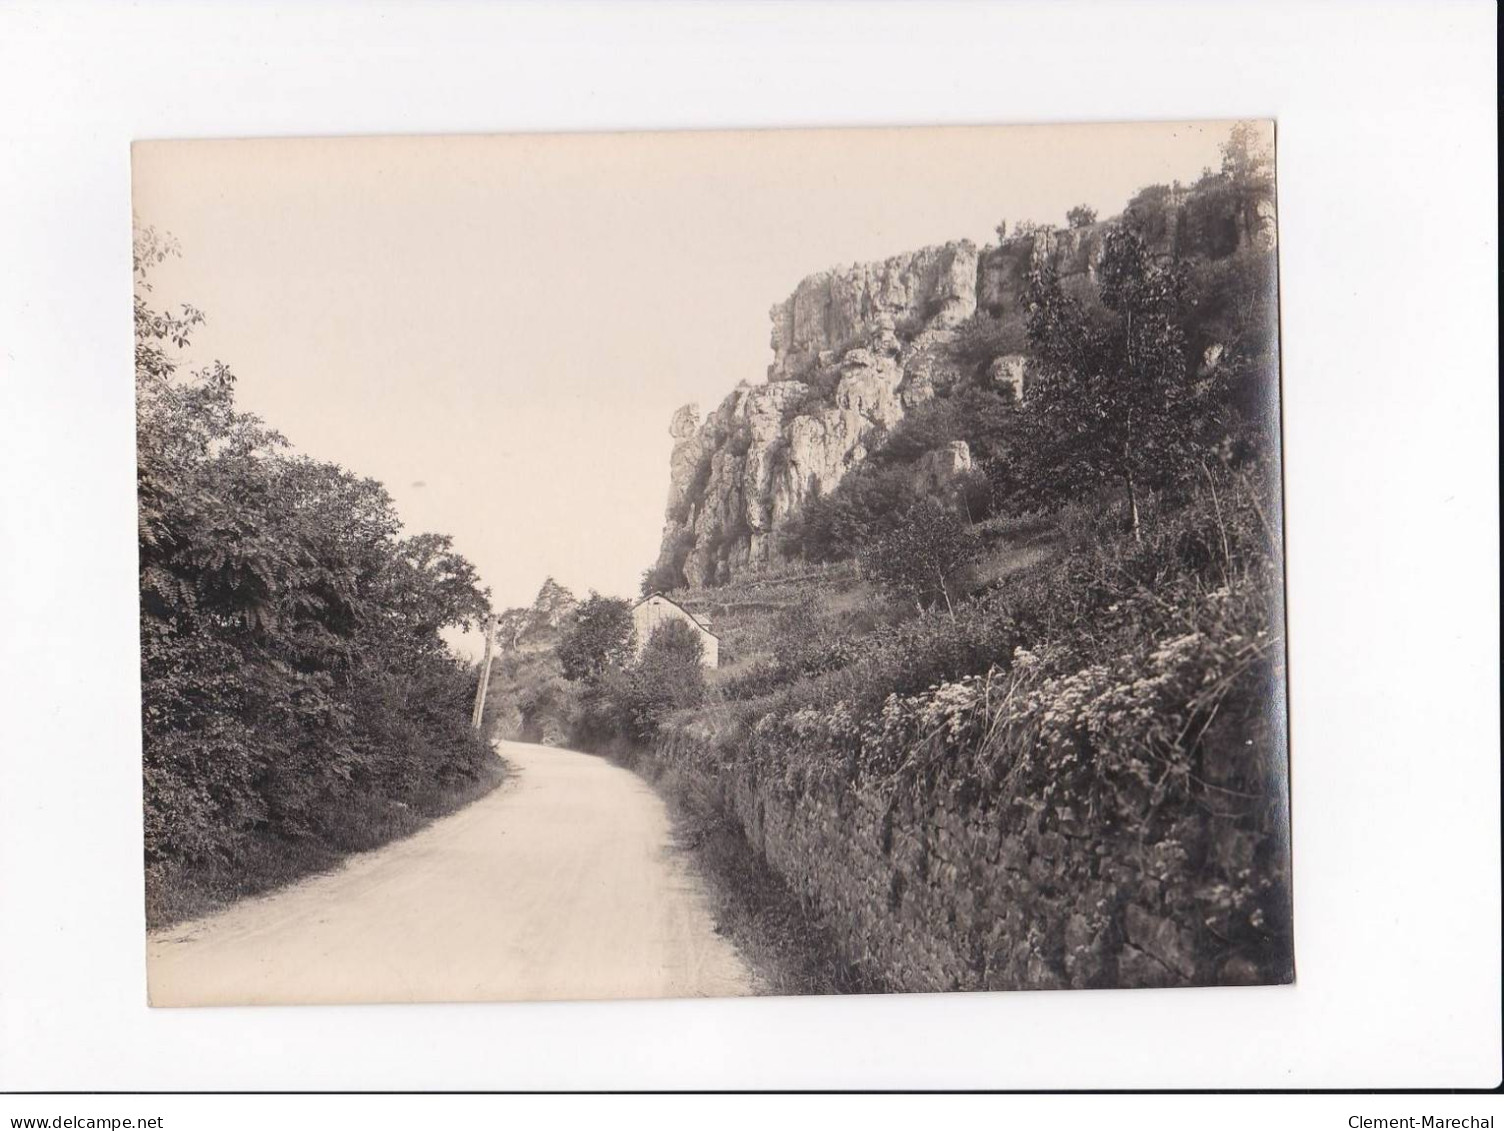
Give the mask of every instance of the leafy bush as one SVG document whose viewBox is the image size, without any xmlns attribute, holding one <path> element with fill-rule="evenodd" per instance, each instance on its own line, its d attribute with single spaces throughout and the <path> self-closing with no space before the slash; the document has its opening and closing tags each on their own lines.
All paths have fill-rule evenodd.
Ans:
<svg viewBox="0 0 1504 1131">
<path fill-rule="evenodd" d="M 683 621 L 669 620 L 655 629 L 636 664 L 626 670 L 616 692 L 620 698 L 619 709 L 630 736 L 640 741 L 652 739 L 664 719 L 673 712 L 700 705 L 704 697 L 705 687 L 702 663 L 703 643 L 699 634 Z"/>
<path fill-rule="evenodd" d="M 1128 506 L 1129 528 L 1139 536 L 1139 495 L 1145 487 L 1175 481 L 1206 453 L 1207 430 L 1201 425 L 1214 411 L 1216 388 L 1194 382 L 1188 363 L 1184 317 L 1185 272 L 1179 264 L 1160 262 L 1139 232 L 1118 227 L 1106 233 L 1099 270 L 1101 310 L 1094 310 L 1064 291 L 1054 270 L 1045 264 L 1031 275 L 1029 333 L 1036 352 L 1035 376 L 1020 414 L 1019 451 L 1025 464 L 1019 490 L 1030 503 L 1068 498 L 1108 483 L 1120 483 Z"/>
<path fill-rule="evenodd" d="M 1073 229 L 1088 228 L 1097 222 L 1097 212 L 1085 204 L 1081 204 L 1069 209 L 1066 215 L 1068 228 Z"/>
<path fill-rule="evenodd" d="M 981 310 L 958 325 L 948 348 L 951 356 L 961 363 L 973 379 L 982 376 L 992 361 L 1006 355 L 1023 353 L 1027 348 L 1027 336 L 1022 318 L 1015 316 L 1003 319 Z"/>
<path fill-rule="evenodd" d="M 884 466 L 875 462 L 861 465 L 846 476 L 830 495 L 812 499 L 784 532 L 785 548 L 813 562 L 840 561 L 854 556 L 857 548 L 890 529 L 898 517 L 917 497 L 909 468 L 905 466 Z"/>
<path fill-rule="evenodd" d="M 694 531 L 686 529 L 676 535 L 666 554 L 653 566 L 644 571 L 640 580 L 640 596 L 646 596 L 654 592 L 670 592 L 687 585 L 684 567 L 695 544 Z"/>
<path fill-rule="evenodd" d="M 592 591 L 588 598 L 579 605 L 557 648 L 557 654 L 564 677 L 571 680 L 596 680 L 610 667 L 623 665 L 632 654 L 634 631 L 631 607 L 624 599 L 604 597 Z"/>
<path fill-rule="evenodd" d="M 955 601 L 959 599 L 962 574 L 978 555 L 980 547 L 976 532 L 966 521 L 933 499 L 925 499 L 911 506 L 891 530 L 868 543 L 860 552 L 859 559 L 864 569 L 887 588 L 925 607 L 941 602 L 953 617 Z"/>
<path fill-rule="evenodd" d="M 1187 277 L 1187 302 L 1193 313 L 1187 320 L 1189 360 L 1212 395 L 1204 423 L 1211 445 L 1219 443 L 1238 462 L 1248 461 L 1277 446 L 1278 414 L 1271 409 L 1271 390 L 1277 388 L 1279 370 L 1278 299 L 1277 261 L 1273 251 L 1247 246 L 1223 258 L 1193 263 Z"/>
<path fill-rule="evenodd" d="M 672 713 L 697 706 L 704 701 L 703 640 L 686 622 L 671 620 L 657 626 L 638 658 L 631 664 L 606 666 L 580 690 L 574 725 L 574 739 L 587 747 L 600 749 L 623 737 L 638 742 L 651 742 L 665 719 Z"/>
<path fill-rule="evenodd" d="M 438 793 L 457 799 L 491 777 L 495 756 L 468 726 L 474 671 L 447 652 L 441 630 L 476 623 L 488 605 L 473 568 L 442 535 L 404 536 L 386 490 L 339 467 L 290 454 L 283 438 L 234 405 L 234 376 L 221 364 L 196 373 L 180 373 L 178 355 L 204 317 L 189 307 L 174 316 L 151 309 L 149 272 L 173 247 L 149 228 L 136 234 L 136 365 L 145 835 L 149 908 L 153 923 L 191 906 L 180 890 L 211 874 L 223 896 L 253 889 L 295 867 L 270 860 L 324 862 L 351 845 L 349 814 L 398 805 L 443 807 Z"/>
<path fill-rule="evenodd" d="M 922 495 L 915 485 L 914 467 L 924 455 L 959 439 L 966 442 L 981 475 L 960 478 L 943 502 L 959 502 L 961 511 L 977 521 L 991 513 L 995 498 L 1013 493 L 1013 447 L 1017 424 L 1017 407 L 1010 390 L 968 386 L 918 405 L 874 443 L 874 450 L 865 461 L 848 473 L 828 496 L 811 499 L 783 532 L 784 550 L 814 563 L 850 560 L 877 540 L 891 533 Z"/>
<path fill-rule="evenodd" d="M 840 670 L 858 658 L 873 625 L 871 609 L 862 609 L 843 616 L 829 613 L 815 595 L 807 593 L 775 615 L 771 635 L 777 646 L 777 655 L 720 684 L 720 695 L 731 700 L 754 698 L 803 680 Z"/>
</svg>

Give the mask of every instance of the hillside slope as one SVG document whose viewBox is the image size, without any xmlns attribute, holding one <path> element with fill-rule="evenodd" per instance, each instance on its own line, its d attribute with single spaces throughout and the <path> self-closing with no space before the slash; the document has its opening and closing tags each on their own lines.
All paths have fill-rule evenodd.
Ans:
<svg viewBox="0 0 1504 1131">
<path fill-rule="evenodd" d="M 1243 217 L 1221 183 L 1212 179 L 1192 189 L 1158 186 L 1136 196 L 1122 217 L 1060 229 L 1031 226 L 982 250 L 966 239 L 811 275 L 770 311 L 772 360 L 763 384 L 742 383 L 702 420 L 698 405 L 683 405 L 670 422 L 674 444 L 662 547 L 652 573 L 655 587 L 718 585 L 746 569 L 776 563 L 789 557 L 783 536 L 809 501 L 827 496 L 917 408 L 967 386 L 1021 397 L 1030 363 L 1025 327 L 1029 272 L 1046 264 L 1058 275 L 1067 293 L 1088 294 L 1095 288 L 1105 234 L 1127 217 L 1144 233 L 1156 255 L 1217 260 L 1235 252 L 1271 253 L 1274 241 L 1272 202 L 1261 202 Z M 941 476 L 970 470 L 973 452 L 943 458 Z M 1225 344 L 1210 337 L 1196 345 L 1213 360 Z"/>
</svg>

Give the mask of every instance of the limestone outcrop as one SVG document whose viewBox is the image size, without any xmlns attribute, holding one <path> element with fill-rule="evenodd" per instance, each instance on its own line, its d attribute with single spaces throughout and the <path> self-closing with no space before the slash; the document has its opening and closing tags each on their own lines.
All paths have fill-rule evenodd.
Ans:
<svg viewBox="0 0 1504 1131">
<path fill-rule="evenodd" d="M 497 616 L 496 643 L 501 652 L 527 649 L 534 646 L 551 645 L 556 641 L 567 620 L 578 606 L 578 600 L 570 591 L 550 577 L 545 580 L 531 606 L 507 609 Z"/>
<path fill-rule="evenodd" d="M 954 328 L 975 312 L 978 253 L 971 241 L 960 241 L 897 256 L 878 263 L 816 273 L 802 281 L 791 296 L 771 309 L 773 362 L 767 374 L 770 381 L 798 378 L 824 358 L 836 358 L 850 348 L 876 343 L 886 351 L 895 349 L 905 331 L 911 336 L 924 327 Z"/>
<path fill-rule="evenodd" d="M 780 534 L 813 498 L 826 496 L 917 408 L 968 383 L 1027 399 L 1032 374 L 1025 330 L 1029 279 L 1034 268 L 1051 267 L 1066 293 L 1083 298 L 1096 284 L 1108 232 L 1119 223 L 1134 227 L 1157 257 L 1216 259 L 1242 251 L 1270 252 L 1275 242 L 1273 200 L 1229 192 L 1226 169 L 1192 185 L 1152 185 L 1136 194 L 1117 218 L 1059 228 L 1027 223 L 985 248 L 963 239 L 809 275 L 769 311 L 771 361 L 759 383 L 744 381 L 703 419 L 697 405 L 686 405 L 673 415 L 670 481 L 661 551 L 650 578 L 657 588 L 712 585 L 780 557 Z M 911 463 L 916 481 L 937 490 L 969 469 L 974 453 L 943 443 Z M 1202 375 L 1218 371 L 1222 347 L 1213 342 L 1199 362 Z"/>
<path fill-rule="evenodd" d="M 669 488 L 663 537 L 655 577 L 662 587 L 711 585 L 779 558 L 779 533 L 811 498 L 827 495 L 913 408 L 965 380 L 1006 384 L 1023 395 L 1027 358 L 1021 354 L 1002 355 L 981 368 L 961 356 L 957 339 L 977 317 L 1013 324 L 1021 333 L 1024 291 L 1031 265 L 1048 258 L 1064 276 L 1093 274 L 1100 253 L 1102 224 L 1085 229 L 1032 231 L 981 250 L 966 240 L 928 247 L 876 262 L 823 271 L 808 277 L 770 311 L 772 360 L 762 384 L 742 383 L 703 420 L 697 405 L 686 405 L 673 414 Z M 971 456 L 952 445 L 929 455 L 915 474 L 937 484 L 971 468 Z"/>
<path fill-rule="evenodd" d="M 913 471 L 915 487 L 923 493 L 938 494 L 960 477 L 973 469 L 973 460 L 969 446 L 965 441 L 957 440 L 939 448 L 927 452 L 915 463 Z"/>
</svg>

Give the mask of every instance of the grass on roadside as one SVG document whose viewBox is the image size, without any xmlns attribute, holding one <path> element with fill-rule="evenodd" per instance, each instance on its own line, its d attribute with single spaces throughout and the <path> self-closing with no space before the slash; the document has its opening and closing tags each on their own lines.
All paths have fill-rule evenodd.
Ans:
<svg viewBox="0 0 1504 1131">
<path fill-rule="evenodd" d="M 664 772 L 651 780 L 670 808 L 677 845 L 687 852 L 692 865 L 704 882 L 717 930 L 731 941 L 751 967 L 758 993 L 775 996 L 885 992 L 885 988 L 862 977 L 852 965 L 841 958 L 831 937 L 785 882 L 757 855 L 741 833 L 707 797 L 695 796 L 675 774 Z"/>
<path fill-rule="evenodd" d="M 334 870 L 350 856 L 411 836 L 435 820 L 451 814 L 489 794 L 510 776 L 510 766 L 499 756 L 484 765 L 480 778 L 451 787 L 433 786 L 412 796 L 405 802 L 368 798 L 345 805 L 329 815 L 328 831 L 324 837 L 295 839 L 264 835 L 247 837 L 239 847 L 234 865 L 217 859 L 195 867 L 179 864 L 147 869 L 145 897 L 147 930 L 156 931 L 219 911 L 239 900 L 266 893 L 317 874 Z"/>
</svg>

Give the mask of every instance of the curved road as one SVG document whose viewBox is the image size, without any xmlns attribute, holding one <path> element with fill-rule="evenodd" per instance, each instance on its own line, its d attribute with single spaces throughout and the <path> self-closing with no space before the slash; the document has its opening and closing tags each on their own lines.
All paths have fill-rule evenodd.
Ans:
<svg viewBox="0 0 1504 1131">
<path fill-rule="evenodd" d="M 148 982 L 153 1006 L 198 1005 L 582 999 L 740 995 L 754 992 L 750 972 L 729 941 L 716 933 L 702 890 L 670 840 L 670 821 L 663 802 L 635 775 L 592 755 L 507 741 L 497 745 L 519 772 L 493 793 L 406 839 L 354 858 L 338 870 L 148 937 Z"/>
</svg>

